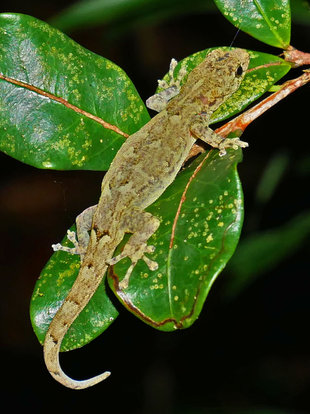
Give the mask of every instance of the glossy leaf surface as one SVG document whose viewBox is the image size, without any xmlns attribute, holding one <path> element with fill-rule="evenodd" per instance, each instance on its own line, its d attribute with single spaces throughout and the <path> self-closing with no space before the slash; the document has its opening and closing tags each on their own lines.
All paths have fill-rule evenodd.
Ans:
<svg viewBox="0 0 310 414">
<path fill-rule="evenodd" d="M 0 74 L 23 84 L 17 85 L 0 77 L 0 150 L 21 161 L 39 168 L 106 170 L 123 142 L 125 137 L 100 124 L 102 120 L 121 129 L 125 133 L 132 134 L 149 120 L 149 115 L 135 88 L 125 73 L 115 64 L 85 49 L 62 33 L 48 25 L 30 16 L 14 14 L 0 14 Z M 36 90 L 31 90 L 34 86 L 49 96 L 44 96 Z M 59 97 L 63 102 L 56 101 Z"/>
<path fill-rule="evenodd" d="M 214 0 L 216 4 L 225 17 L 234 25 L 255 38 L 269 45 L 285 49 L 290 43 L 291 18 L 290 9 L 290 0 Z"/>
<path fill-rule="evenodd" d="M 107 169 L 115 154 L 124 140 L 123 136 L 107 128 L 100 122 L 104 121 L 129 134 L 134 132 L 149 120 L 149 116 L 134 87 L 121 69 L 112 63 L 84 49 L 63 34 L 40 21 L 26 15 L 2 14 L 0 18 L 0 38 L 2 42 L 0 68 L 0 125 L 2 129 L 0 135 L 0 150 L 26 163 L 41 168 L 66 169 L 87 169 L 100 170 Z M 289 70 L 290 65 L 277 57 L 251 51 L 251 66 L 274 64 L 249 73 L 239 91 L 214 114 L 212 122 L 224 119 L 228 116 L 238 112 L 263 93 Z M 184 60 L 190 70 L 200 62 L 210 50 L 206 50 L 195 54 Z M 1 79 L 1 75 L 9 78 Z"/>
<path fill-rule="evenodd" d="M 157 271 L 150 271 L 143 261 L 139 261 L 131 276 L 128 289 L 122 291 L 118 289 L 118 282 L 123 278 L 130 263 L 126 258 L 110 269 L 109 276 L 110 285 L 125 306 L 145 322 L 159 329 L 167 331 L 188 327 L 197 319 L 212 284 L 233 253 L 238 241 L 243 219 L 243 204 L 241 187 L 235 165 L 240 161 L 241 151 L 231 151 L 224 157 L 219 157 L 218 152 L 212 149 L 208 154 L 201 155 L 190 167 L 183 171 L 165 192 L 148 210 L 162 221 L 159 229 L 148 242 L 157 248 L 149 257 L 160 265 Z"/>
</svg>

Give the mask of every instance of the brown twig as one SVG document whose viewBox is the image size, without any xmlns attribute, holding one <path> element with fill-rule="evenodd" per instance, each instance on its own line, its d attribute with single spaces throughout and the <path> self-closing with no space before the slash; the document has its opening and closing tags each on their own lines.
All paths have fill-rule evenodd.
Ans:
<svg viewBox="0 0 310 414">
<path fill-rule="evenodd" d="M 305 65 L 310 65 L 310 53 L 306 53 L 298 50 L 292 46 L 290 46 L 283 52 L 284 58 L 285 60 L 292 63 L 294 67 L 297 67 Z"/>
</svg>

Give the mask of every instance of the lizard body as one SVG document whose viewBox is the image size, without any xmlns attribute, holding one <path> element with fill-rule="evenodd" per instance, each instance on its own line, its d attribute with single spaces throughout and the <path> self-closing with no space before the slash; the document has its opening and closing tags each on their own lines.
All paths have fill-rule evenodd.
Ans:
<svg viewBox="0 0 310 414">
<path fill-rule="evenodd" d="M 102 182 L 102 191 L 98 205 L 90 209 L 93 216 L 88 216 L 88 221 L 91 225 L 90 234 L 77 249 L 81 255 L 81 266 L 79 274 L 63 304 L 54 317 L 47 332 L 44 344 L 44 354 L 46 366 L 53 377 L 65 386 L 75 389 L 82 389 L 96 384 L 109 376 L 111 372 L 106 372 L 93 378 L 83 381 L 76 381 L 64 374 L 59 363 L 59 354 L 61 343 L 70 326 L 87 304 L 100 284 L 109 265 L 114 264 L 125 257 L 129 257 L 132 262 L 125 276 L 119 285 L 122 290 L 127 288 L 132 270 L 139 259 L 143 259 L 151 270 L 157 269 L 157 264 L 144 255 L 153 251 L 153 247 L 147 245 L 148 238 L 158 229 L 159 220 L 144 210 L 157 199 L 172 182 L 180 169 L 194 142 L 198 138 L 220 149 L 220 155 L 224 154 L 227 147 L 248 146 L 237 138 L 225 140 L 207 127 L 210 115 L 230 96 L 238 89 L 249 63 L 249 54 L 241 49 L 229 51 L 213 50 L 201 64 L 191 71 L 186 82 L 175 97 L 168 102 L 165 108 L 138 131 L 127 139 L 115 157 Z M 113 258 L 114 252 L 126 232 L 133 233 L 121 254 Z M 57 245 L 55 250 L 71 250 Z M 78 222 L 76 231 L 79 237 Z"/>
</svg>

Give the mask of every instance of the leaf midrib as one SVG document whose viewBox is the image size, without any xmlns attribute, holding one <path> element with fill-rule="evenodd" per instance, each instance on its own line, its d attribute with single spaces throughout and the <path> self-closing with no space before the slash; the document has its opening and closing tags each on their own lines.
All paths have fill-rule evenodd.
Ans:
<svg viewBox="0 0 310 414">
<path fill-rule="evenodd" d="M 270 30 L 277 39 L 282 46 L 284 46 L 283 44 L 283 40 L 279 35 L 277 31 L 278 30 L 275 30 L 270 20 L 264 10 L 262 5 L 260 4 L 259 0 L 253 0 L 253 2 L 258 10 L 261 14 L 269 27 Z"/>
<path fill-rule="evenodd" d="M 67 108 L 88 118 L 100 124 L 105 128 L 113 131 L 126 138 L 130 136 L 118 128 L 118 127 L 103 120 L 103 119 L 72 104 L 63 98 L 55 95 L 49 92 L 43 90 L 35 86 L 29 84 L 25 82 L 21 81 L 15 79 L 0 73 L 0 79 L 17 86 L 24 88 L 37 94 L 48 98 L 63 105 Z"/>
</svg>

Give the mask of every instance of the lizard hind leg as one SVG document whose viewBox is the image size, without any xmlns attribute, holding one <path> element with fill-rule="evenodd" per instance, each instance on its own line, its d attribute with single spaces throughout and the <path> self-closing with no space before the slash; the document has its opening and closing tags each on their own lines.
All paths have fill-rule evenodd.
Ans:
<svg viewBox="0 0 310 414">
<path fill-rule="evenodd" d="M 132 262 L 127 271 L 125 276 L 119 284 L 119 289 L 125 289 L 128 287 L 131 274 L 135 266 L 139 260 L 143 260 L 150 270 L 156 270 L 158 266 L 157 262 L 153 261 L 146 256 L 145 253 L 151 253 L 155 250 L 154 246 L 147 245 L 148 240 L 157 229 L 160 223 L 158 219 L 149 213 L 142 210 L 134 209 L 128 214 L 126 214 L 126 219 L 124 223 L 124 232 L 129 232 L 133 233 L 120 254 L 111 259 L 107 263 L 110 265 L 114 265 L 124 258 L 129 257 Z"/>
<path fill-rule="evenodd" d="M 89 232 L 91 228 L 93 216 L 96 209 L 97 205 L 89 207 L 76 217 L 76 233 L 70 230 L 67 231 L 67 237 L 70 242 L 75 246 L 71 247 L 64 246 L 59 243 L 51 245 L 54 251 L 64 251 L 71 254 L 79 254 L 82 262 L 88 245 L 89 239 Z"/>
</svg>

